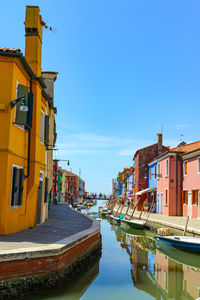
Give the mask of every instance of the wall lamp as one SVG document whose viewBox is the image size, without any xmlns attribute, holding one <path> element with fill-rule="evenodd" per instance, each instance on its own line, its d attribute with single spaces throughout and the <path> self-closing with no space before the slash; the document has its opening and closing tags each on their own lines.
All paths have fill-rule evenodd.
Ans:
<svg viewBox="0 0 200 300">
<path fill-rule="evenodd" d="M 17 104 L 17 103 L 21 102 L 21 104 L 19 110 L 25 112 L 29 111 L 28 110 L 28 105 L 27 107 L 25 96 L 21 96 L 23 97 L 20 97 L 10 102 L 10 108 L 13 109 Z"/>
</svg>

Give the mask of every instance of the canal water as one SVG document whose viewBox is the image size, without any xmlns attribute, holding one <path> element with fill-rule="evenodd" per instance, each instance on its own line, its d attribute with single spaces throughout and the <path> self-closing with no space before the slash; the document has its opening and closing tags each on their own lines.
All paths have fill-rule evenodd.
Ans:
<svg viewBox="0 0 200 300">
<path fill-rule="evenodd" d="M 178 250 L 162 247 L 155 244 L 153 233 L 148 231 L 140 230 L 125 230 L 116 225 L 110 224 L 107 219 L 101 219 L 102 248 L 102 255 L 101 259 L 88 268 L 88 270 L 84 272 L 69 286 L 64 286 L 50 293 L 46 292 L 44 294 L 27 298 L 30 300 L 34 299 L 41 300 L 47 299 L 50 300 L 75 300 L 79 299 L 84 300 L 123 300 L 134 299 L 138 300 L 157 299 L 161 300 L 164 299 L 197 299 L 200 295 L 200 256 L 193 254 L 189 254 Z M 97 205 L 93 207 L 90 211 L 98 211 L 98 207 L 103 201 L 98 201 Z"/>
</svg>

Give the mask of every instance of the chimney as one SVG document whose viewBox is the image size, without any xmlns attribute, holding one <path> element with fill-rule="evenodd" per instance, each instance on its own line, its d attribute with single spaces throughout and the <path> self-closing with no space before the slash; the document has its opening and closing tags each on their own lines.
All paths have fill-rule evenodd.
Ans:
<svg viewBox="0 0 200 300">
<path fill-rule="evenodd" d="M 46 85 L 46 89 L 45 90 L 48 95 L 52 98 L 52 104 L 54 108 L 54 82 L 55 82 L 57 78 L 57 74 L 59 73 L 51 71 L 45 71 L 47 72 L 42 72 L 42 78 Z"/>
<path fill-rule="evenodd" d="M 158 141 L 157 140 L 158 146 L 158 151 L 162 151 L 162 133 L 157 133 Z"/>
<path fill-rule="evenodd" d="M 37 77 L 41 77 L 41 64 L 42 44 L 42 27 L 44 23 L 40 15 L 40 11 L 38 6 L 26 6 L 25 25 L 25 57 L 28 63 Z"/>
</svg>

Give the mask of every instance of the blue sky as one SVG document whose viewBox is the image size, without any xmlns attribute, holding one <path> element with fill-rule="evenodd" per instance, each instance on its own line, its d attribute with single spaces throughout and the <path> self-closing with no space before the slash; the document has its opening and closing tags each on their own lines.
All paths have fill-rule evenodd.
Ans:
<svg viewBox="0 0 200 300">
<path fill-rule="evenodd" d="M 55 87 L 55 104 L 58 108 L 57 121 L 58 138 L 57 143 L 59 150 L 56 154 L 57 158 L 70 160 L 72 171 L 77 172 L 81 169 L 81 176 L 86 182 L 87 191 L 110 193 L 111 189 L 111 181 L 123 167 L 131 166 L 134 152 L 139 148 L 152 143 L 156 141 L 156 135 L 163 127 L 164 145 L 176 146 L 179 142 L 181 133 L 185 142 L 199 141 L 200 79 L 200 20 L 199 16 L 200 6 L 199 0 L 136 0 L 57 0 L 25 1 L 21 0 L 9 2 L 3 1 L 1 5 L 0 19 L 1 31 L 1 47 L 20 48 L 24 53 L 24 18 L 26 5 L 36 5 L 40 7 L 42 17 L 48 25 L 57 28 L 57 34 L 45 30 L 43 36 L 43 46 L 42 69 L 59 72 Z M 62 166 L 67 168 L 63 161 Z"/>
</svg>

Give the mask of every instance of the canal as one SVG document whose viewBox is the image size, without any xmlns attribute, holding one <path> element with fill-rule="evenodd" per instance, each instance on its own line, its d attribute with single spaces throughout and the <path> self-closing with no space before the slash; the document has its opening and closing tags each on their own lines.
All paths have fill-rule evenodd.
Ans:
<svg viewBox="0 0 200 300">
<path fill-rule="evenodd" d="M 152 232 L 142 230 L 130 231 L 124 230 L 118 226 L 109 223 L 108 219 L 101 219 L 102 248 L 102 255 L 101 259 L 90 266 L 69 286 L 64 286 L 57 288 L 53 291 L 33 297 L 28 297 L 27 300 L 42 300 L 46 299 L 57 300 L 74 300 L 78 299 L 87 300 L 116 300 L 141 299 L 145 300 L 150 299 L 197 299 L 200 295 L 200 260 L 198 255 L 190 254 L 180 251 L 167 249 L 164 247 L 160 248 L 156 247 Z M 97 205 L 89 211 L 98 211 L 98 207 L 103 201 L 98 201 Z"/>
</svg>

